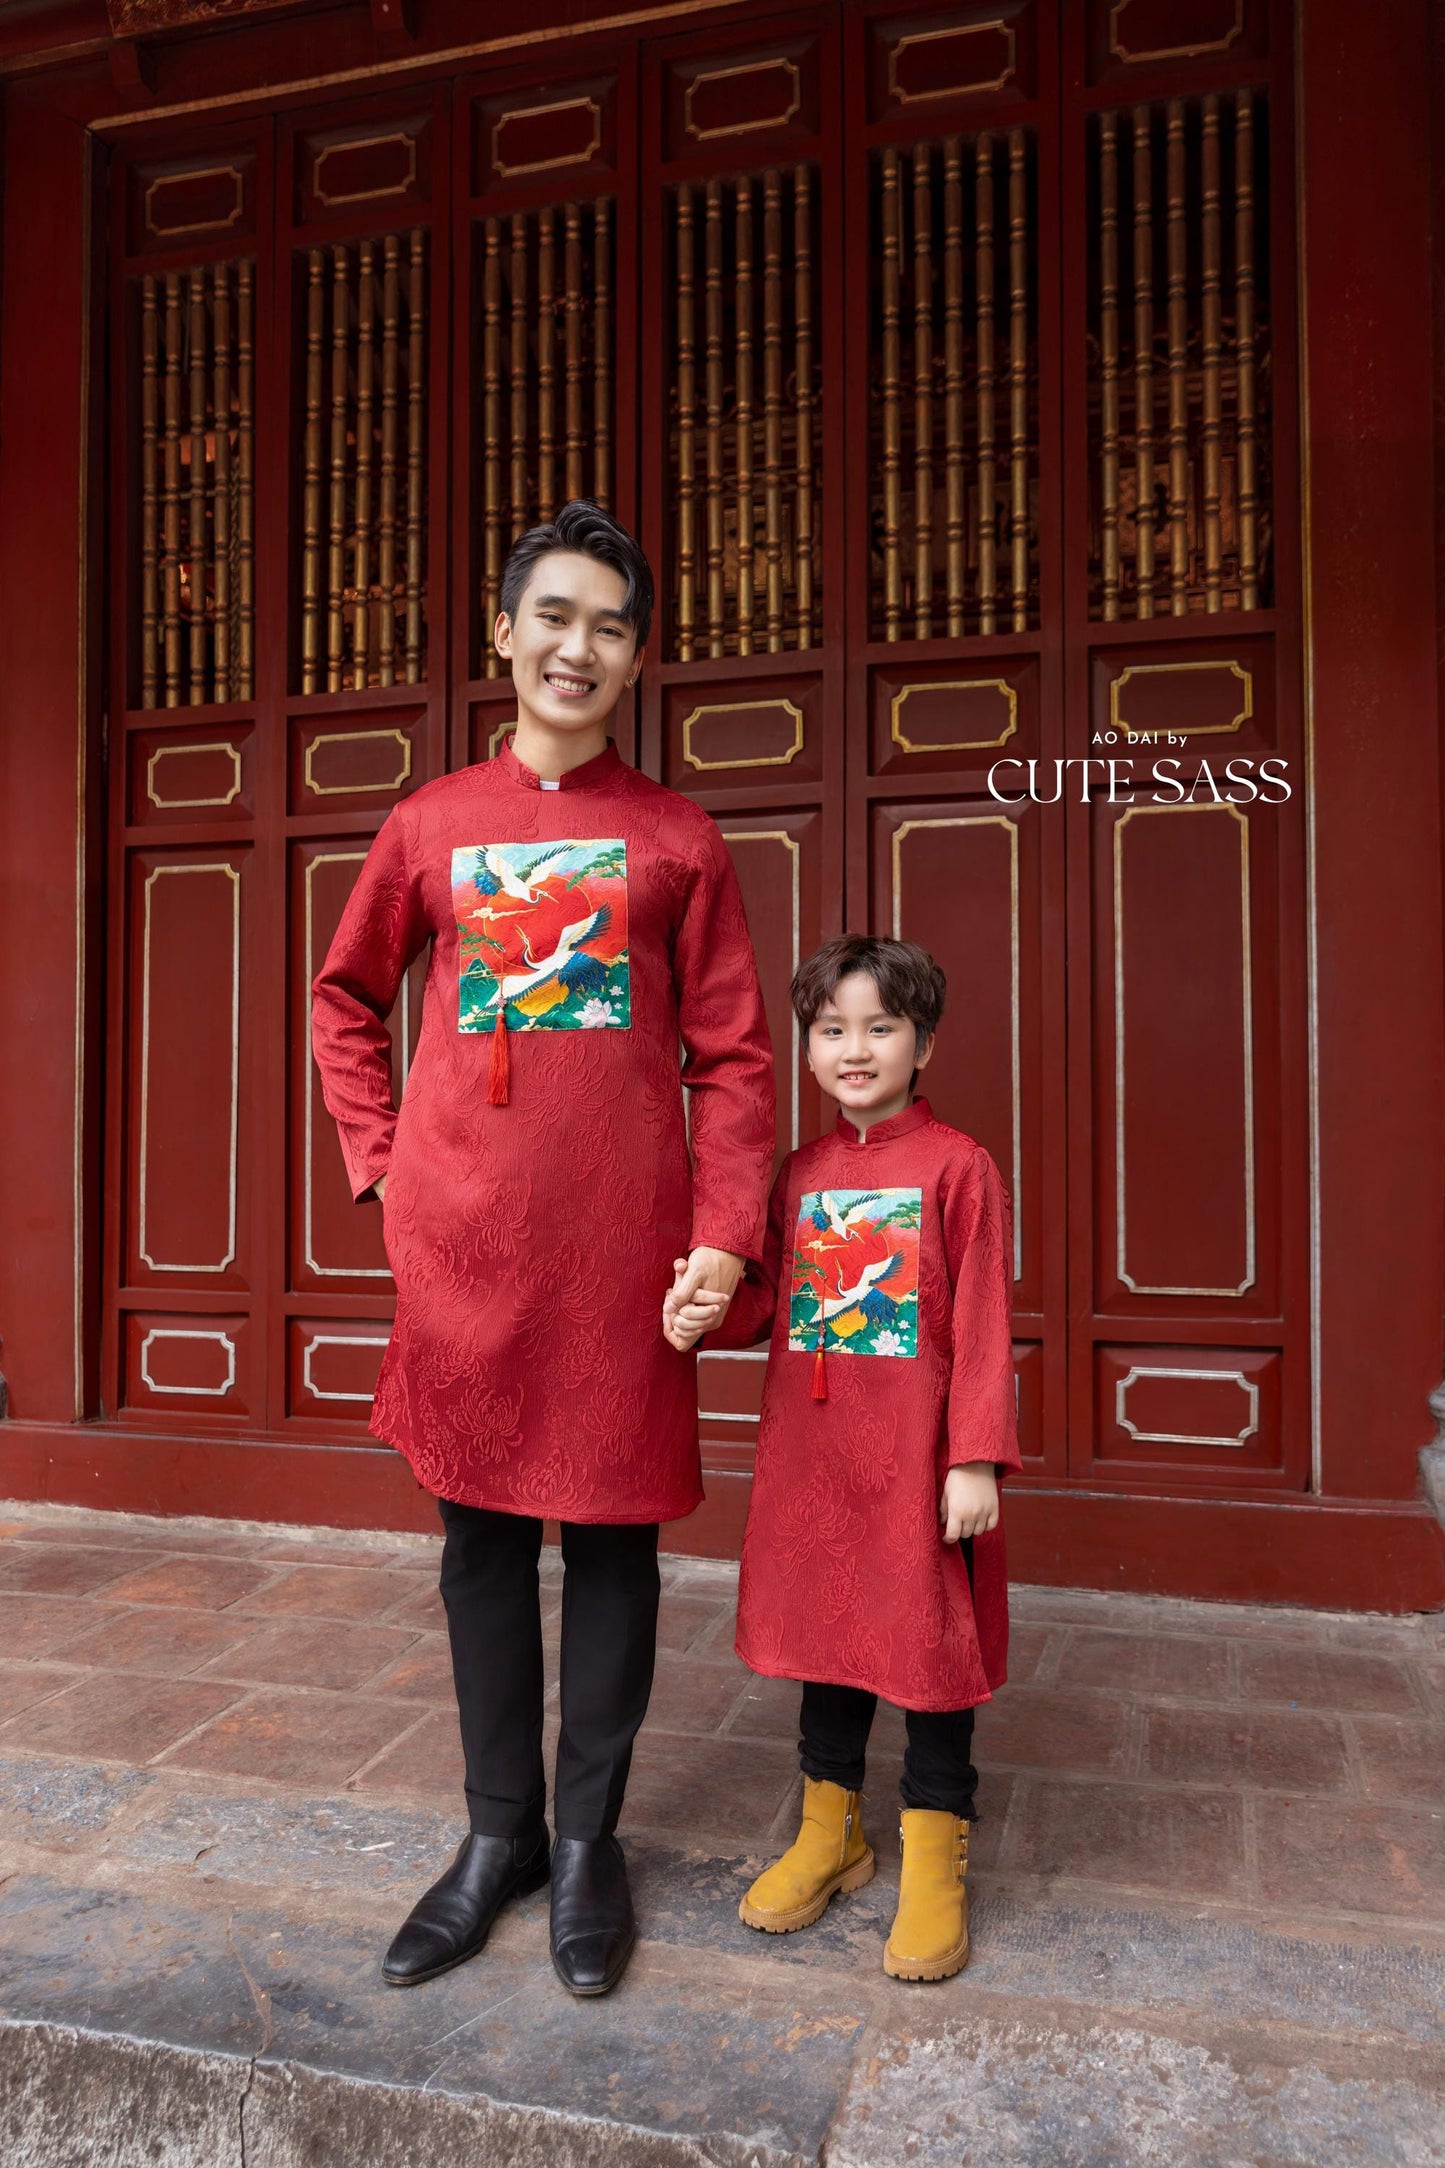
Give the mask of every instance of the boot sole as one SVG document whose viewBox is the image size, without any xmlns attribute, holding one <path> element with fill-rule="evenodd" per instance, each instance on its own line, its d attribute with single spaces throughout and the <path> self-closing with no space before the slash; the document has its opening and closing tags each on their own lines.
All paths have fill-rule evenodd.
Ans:
<svg viewBox="0 0 1445 2168">
<path fill-rule="evenodd" d="M 876 1871 L 875 1855 L 870 1847 L 858 1862 L 838 1876 L 807 1904 L 788 1912 L 769 1913 L 752 1906 L 746 1894 L 739 1902 L 738 1915 L 742 1922 L 762 1932 L 776 1934 L 791 1933 L 812 1924 L 821 1916 L 834 1895 L 852 1893 L 865 1886 L 873 1879 Z"/>
<path fill-rule="evenodd" d="M 515 1898 L 533 1894 L 550 1880 L 550 1861 L 545 1859 L 539 1867 L 530 1871 L 505 1891 L 480 1938 L 461 1951 L 425 1971 L 402 1975 L 392 1974 L 382 1967 L 381 1976 L 385 1985 L 403 1989 L 424 1984 L 459 1966 L 479 1954 L 485 1946 L 498 1913 L 506 1903 Z"/>
<path fill-rule="evenodd" d="M 894 1957 L 890 1949 L 885 1947 L 883 1965 L 885 1973 L 892 1978 L 913 1982 L 933 1982 L 954 1976 L 966 1966 L 971 1951 L 967 1934 L 960 1946 L 940 1957 L 924 1961 L 900 1959 Z"/>
</svg>

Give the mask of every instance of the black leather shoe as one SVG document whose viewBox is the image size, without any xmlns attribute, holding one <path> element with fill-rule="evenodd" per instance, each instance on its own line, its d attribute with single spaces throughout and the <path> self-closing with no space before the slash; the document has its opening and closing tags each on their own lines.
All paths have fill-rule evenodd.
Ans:
<svg viewBox="0 0 1445 2168">
<path fill-rule="evenodd" d="M 636 1942 L 636 1925 L 623 1851 L 616 1837 L 608 1835 L 593 1841 L 558 1837 L 553 1846 L 550 1940 L 553 1965 L 564 1985 L 576 1996 L 597 1996 L 607 1993 L 621 1978 Z"/>
<path fill-rule="evenodd" d="M 418 1901 L 391 1944 L 381 1969 L 385 1983 L 405 1988 L 431 1979 L 474 1956 L 484 1945 L 496 1915 L 507 1899 L 535 1891 L 547 1881 L 550 1869 L 546 1830 L 515 1839 L 471 1833 L 463 1842 L 450 1868 Z"/>
</svg>

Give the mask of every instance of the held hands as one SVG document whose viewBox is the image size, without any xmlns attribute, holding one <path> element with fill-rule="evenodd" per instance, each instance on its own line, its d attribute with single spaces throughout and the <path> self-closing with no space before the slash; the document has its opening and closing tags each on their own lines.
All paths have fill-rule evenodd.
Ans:
<svg viewBox="0 0 1445 2168">
<path fill-rule="evenodd" d="M 674 1259 L 675 1282 L 663 1302 L 663 1332 L 669 1343 L 683 1353 L 691 1349 L 704 1332 L 715 1329 L 723 1319 L 742 1274 L 743 1260 L 733 1254 L 706 1247 L 695 1248 L 688 1258 Z"/>
<path fill-rule="evenodd" d="M 996 1475 L 993 1463 L 979 1462 L 950 1468 L 946 1477 L 939 1510 L 944 1542 L 951 1545 L 962 1539 L 991 1531 L 999 1521 L 999 1501 Z"/>
</svg>

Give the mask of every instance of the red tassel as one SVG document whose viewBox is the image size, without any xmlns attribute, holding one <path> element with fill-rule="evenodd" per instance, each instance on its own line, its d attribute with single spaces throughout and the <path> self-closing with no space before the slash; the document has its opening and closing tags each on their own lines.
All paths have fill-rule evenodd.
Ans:
<svg viewBox="0 0 1445 2168">
<path fill-rule="evenodd" d="M 489 1105 L 506 1105 L 509 1100 L 509 1079 L 510 1075 L 509 1038 L 505 1014 L 505 1002 L 499 984 L 499 1004 L 492 1037 L 487 1098 Z"/>
<path fill-rule="evenodd" d="M 822 1401 L 827 1399 L 826 1365 L 823 1345 L 821 1338 L 815 1354 L 811 1393 L 814 1401 Z"/>
</svg>

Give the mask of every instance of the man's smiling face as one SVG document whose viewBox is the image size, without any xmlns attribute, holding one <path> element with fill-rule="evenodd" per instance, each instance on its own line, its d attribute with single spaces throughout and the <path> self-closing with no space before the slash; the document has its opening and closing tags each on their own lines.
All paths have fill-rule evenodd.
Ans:
<svg viewBox="0 0 1445 2168">
<path fill-rule="evenodd" d="M 549 730 L 585 735 L 606 724 L 641 664 L 634 627 L 621 616 L 627 586 L 622 574 L 582 551 L 556 550 L 538 558 L 513 618 L 501 611 L 496 621 L 495 642 L 499 653 L 510 658 L 518 709 Z"/>
</svg>

